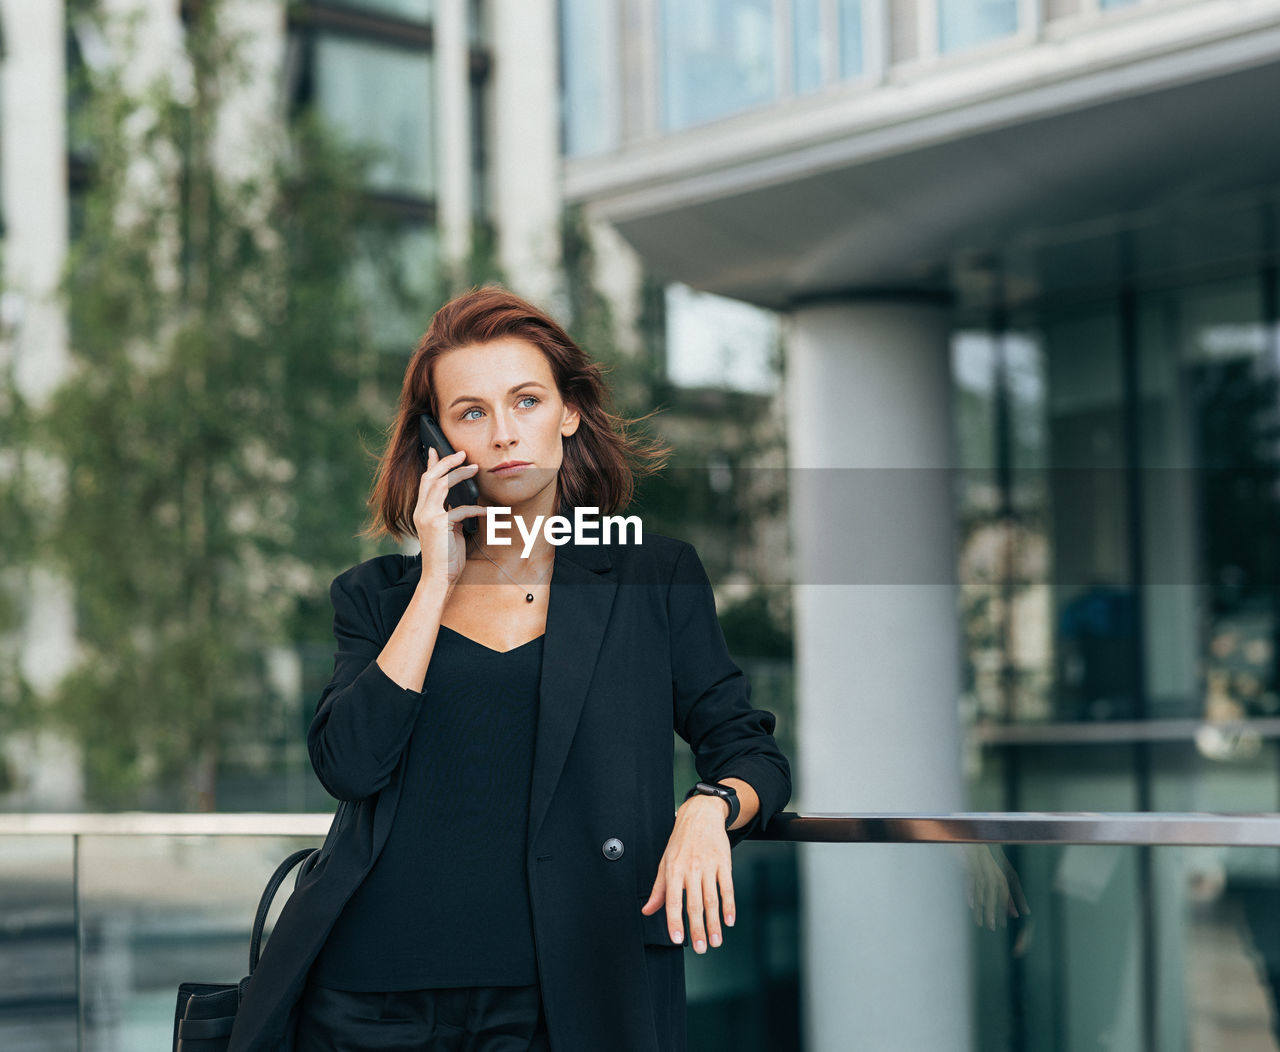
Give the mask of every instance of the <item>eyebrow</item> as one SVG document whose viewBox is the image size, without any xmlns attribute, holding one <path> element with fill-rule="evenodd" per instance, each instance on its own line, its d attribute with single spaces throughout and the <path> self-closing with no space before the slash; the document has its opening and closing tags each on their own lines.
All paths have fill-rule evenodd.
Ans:
<svg viewBox="0 0 1280 1052">
<path fill-rule="evenodd" d="M 545 386 L 538 382 L 530 380 L 516 385 L 509 389 L 508 394 L 513 394 L 527 387 L 536 387 L 546 390 Z M 452 401 L 447 408 L 452 408 L 460 403 L 476 401 L 483 403 L 484 399 L 478 396 L 465 395 L 457 398 Z"/>
</svg>

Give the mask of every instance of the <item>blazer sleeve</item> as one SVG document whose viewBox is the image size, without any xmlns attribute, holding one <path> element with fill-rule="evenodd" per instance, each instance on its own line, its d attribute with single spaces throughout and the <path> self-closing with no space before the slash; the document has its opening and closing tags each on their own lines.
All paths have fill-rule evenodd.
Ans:
<svg viewBox="0 0 1280 1052">
<path fill-rule="evenodd" d="M 425 693 L 402 688 L 381 669 L 376 660 L 385 643 L 377 627 L 375 608 L 376 594 L 356 583 L 351 570 L 334 579 L 330 591 L 334 612 L 333 630 L 337 644 L 332 678 L 322 693 L 307 736 L 308 749 L 314 770 L 325 789 L 338 800 L 358 800 L 376 793 L 387 784 L 409 740 Z"/>
<path fill-rule="evenodd" d="M 750 706 L 750 681 L 731 659 L 716 612 L 713 589 L 694 547 L 685 544 L 677 557 L 668 594 L 668 609 L 675 731 L 691 746 L 700 778 L 710 782 L 733 776 L 749 783 L 761 801 L 758 814 L 745 825 L 728 833 L 731 847 L 758 830 L 762 831 L 792 796 L 790 766 L 773 736 L 776 722 L 775 714 Z"/>
</svg>

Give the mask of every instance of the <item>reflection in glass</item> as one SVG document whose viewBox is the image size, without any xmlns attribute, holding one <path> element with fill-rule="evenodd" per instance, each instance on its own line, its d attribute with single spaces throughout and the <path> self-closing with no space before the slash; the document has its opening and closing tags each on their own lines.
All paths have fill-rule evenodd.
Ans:
<svg viewBox="0 0 1280 1052">
<path fill-rule="evenodd" d="M 1195 474 L 1200 533 L 1204 691 L 1203 715 L 1212 722 L 1277 714 L 1280 709 L 1276 676 L 1276 650 L 1279 585 L 1276 539 L 1280 516 L 1280 390 L 1273 348 L 1262 319 L 1261 289 L 1256 281 L 1242 280 L 1188 288 L 1166 309 L 1174 312 L 1179 362 L 1188 413 L 1189 438 L 1199 470 Z"/>
<path fill-rule="evenodd" d="M 428 53 L 388 47 L 365 41 L 322 35 L 315 42 L 315 96 L 318 109 L 350 142 L 373 149 L 378 156 L 370 172 L 370 188 L 426 196 L 434 194 L 431 112 L 431 61 Z"/>
<path fill-rule="evenodd" d="M 1278 1049 L 1274 1004 L 1280 967 L 1280 928 L 1274 920 L 1280 901 L 1280 853 L 1273 849 L 1068 845 L 1007 847 L 1033 914 L 1009 921 L 1008 929 L 975 924 L 971 939 L 977 996 L 975 1049 L 1101 1048 Z M 1143 911 L 1149 900 L 1154 927 L 1149 951 Z M 1147 1004 L 1155 1032 L 1147 1036 Z"/>
<path fill-rule="evenodd" d="M 962 857 L 966 870 L 966 892 L 968 904 L 976 924 L 995 932 L 997 925 L 1007 927 L 1012 919 L 1028 919 L 1031 909 L 1022 890 L 1017 874 L 999 845 L 967 844 L 961 845 Z M 1030 928 L 1025 926 L 1013 951 L 1015 956 L 1023 956 L 1030 942 Z"/>
<path fill-rule="evenodd" d="M 662 126 L 668 132 L 701 123 L 772 100 L 776 93 L 773 39 L 773 12 L 770 0 L 662 0 L 660 16 L 660 41 L 662 76 Z"/>
<path fill-rule="evenodd" d="M 964 646 L 964 701 L 967 723 L 1049 720 L 1054 655 L 1050 581 L 1049 486 L 1044 355 L 1034 336 L 1014 331 L 997 334 L 963 330 L 953 338 L 952 359 L 959 472 L 958 483 L 960 612 Z"/>
<path fill-rule="evenodd" d="M 960 50 L 1016 33 L 1018 27 L 1017 0 L 938 0 L 938 30 L 939 50 L 944 53 Z"/>
</svg>

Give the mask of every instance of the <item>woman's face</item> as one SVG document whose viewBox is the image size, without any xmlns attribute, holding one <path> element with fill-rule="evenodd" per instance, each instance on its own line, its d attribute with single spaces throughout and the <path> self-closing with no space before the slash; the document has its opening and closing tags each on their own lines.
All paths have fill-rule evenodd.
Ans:
<svg viewBox="0 0 1280 1052">
<path fill-rule="evenodd" d="M 513 508 L 531 501 L 546 501 L 548 515 L 555 513 L 556 480 L 563 456 L 562 438 L 576 432 L 580 414 L 562 401 L 546 358 L 534 344 L 513 336 L 449 350 L 434 361 L 431 377 L 439 411 L 439 423 L 454 449 L 464 450 L 466 462 L 480 465 L 475 478 L 483 504 Z"/>
</svg>

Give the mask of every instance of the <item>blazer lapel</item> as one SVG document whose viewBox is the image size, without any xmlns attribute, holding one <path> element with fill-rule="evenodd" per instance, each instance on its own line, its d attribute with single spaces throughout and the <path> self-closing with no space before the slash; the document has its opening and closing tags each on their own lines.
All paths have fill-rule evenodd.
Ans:
<svg viewBox="0 0 1280 1052">
<path fill-rule="evenodd" d="M 539 691 L 539 706 L 530 794 L 529 843 L 533 843 L 548 808 L 578 724 L 601 647 L 617 587 L 608 550 L 600 546 L 578 546 L 571 541 L 557 548 L 551 580 Z M 408 560 L 401 579 L 381 592 L 378 600 L 387 637 L 406 610 L 420 575 L 420 562 L 416 557 Z"/>
<path fill-rule="evenodd" d="M 534 843 L 556 787 L 583 708 L 599 654 L 617 588 L 606 548 L 578 546 L 571 542 L 557 549 L 551 582 L 539 693 L 539 708 L 531 783 L 528 844 Z"/>
</svg>

